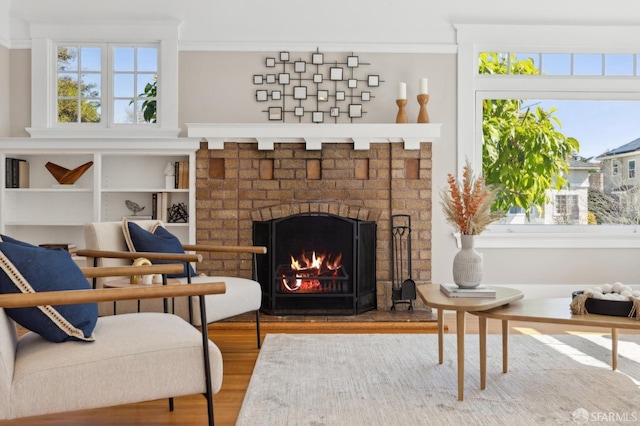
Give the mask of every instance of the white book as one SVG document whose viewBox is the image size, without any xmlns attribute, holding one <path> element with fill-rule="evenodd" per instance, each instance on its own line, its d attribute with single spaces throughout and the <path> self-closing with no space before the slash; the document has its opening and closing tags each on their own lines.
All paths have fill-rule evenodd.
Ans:
<svg viewBox="0 0 640 426">
<path fill-rule="evenodd" d="M 496 297 L 496 293 L 495 289 L 486 286 L 482 284 L 474 288 L 460 288 L 455 284 L 448 283 L 444 284 L 440 284 L 440 291 L 449 297 Z"/>
</svg>

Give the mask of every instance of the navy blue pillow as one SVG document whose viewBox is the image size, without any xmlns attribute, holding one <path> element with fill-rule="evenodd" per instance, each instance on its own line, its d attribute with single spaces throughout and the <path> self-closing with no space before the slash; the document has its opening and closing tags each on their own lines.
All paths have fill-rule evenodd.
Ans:
<svg viewBox="0 0 640 426">
<path fill-rule="evenodd" d="M 47 249 L 27 244 L 5 236 L 1 236 L 0 249 L 0 293 L 29 293 L 66 290 L 91 289 L 90 283 L 68 253 L 61 249 Z M 5 308 L 6 314 L 23 327 L 39 334 L 46 339 L 56 343 L 71 340 L 94 341 L 93 333 L 98 317 L 98 310 L 96 302 L 76 305 L 45 306 L 22 308 Z"/>
<path fill-rule="evenodd" d="M 37 247 L 37 246 L 21 241 L 15 239 L 6 235 L 4 235 L 0 234 L 0 242 L 7 242 L 20 245 L 22 246 L 31 247 Z"/>
<path fill-rule="evenodd" d="M 159 224 L 153 228 L 151 232 L 144 229 L 134 222 L 125 221 L 123 229 L 126 229 L 125 235 L 130 251 L 139 252 L 174 253 L 185 254 L 180 240 Z M 168 274 L 167 277 L 174 278 L 187 277 L 187 265 L 182 272 L 177 274 Z M 170 261 L 165 261 L 155 260 L 151 263 L 158 264 L 177 263 Z M 189 272 L 191 276 L 195 276 L 195 272 L 189 263 Z"/>
</svg>

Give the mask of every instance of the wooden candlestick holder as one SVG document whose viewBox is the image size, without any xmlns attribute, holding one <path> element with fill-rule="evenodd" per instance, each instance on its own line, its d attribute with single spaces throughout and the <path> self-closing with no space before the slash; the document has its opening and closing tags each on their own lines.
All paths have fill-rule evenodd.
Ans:
<svg viewBox="0 0 640 426">
<path fill-rule="evenodd" d="M 427 104 L 429 99 L 429 95 L 427 94 L 419 94 L 418 96 L 417 94 L 417 99 L 420 106 L 420 108 L 417 120 L 418 123 L 429 123 L 429 118 L 427 110 L 426 105 Z"/>
<path fill-rule="evenodd" d="M 398 99 L 397 98 L 396 103 L 398 107 L 398 112 L 396 118 L 396 123 L 408 123 L 408 120 L 405 108 L 407 103 L 407 99 Z"/>
</svg>

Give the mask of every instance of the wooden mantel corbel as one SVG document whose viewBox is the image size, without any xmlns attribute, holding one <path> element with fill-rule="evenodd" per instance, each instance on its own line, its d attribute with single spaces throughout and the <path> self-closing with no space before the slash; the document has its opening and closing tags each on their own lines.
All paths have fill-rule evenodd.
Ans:
<svg viewBox="0 0 640 426">
<path fill-rule="evenodd" d="M 306 150 L 321 150 L 323 142 L 332 143 L 353 143 L 355 150 L 368 150 L 371 143 L 403 142 L 405 149 L 412 150 L 420 149 L 420 142 L 432 142 L 440 136 L 441 123 L 409 124 L 301 124 L 270 123 L 266 124 L 226 123 L 186 123 L 189 138 L 197 137 L 206 139 L 209 144 L 209 149 L 224 149 L 224 142 L 253 143 L 258 142 L 258 150 L 273 150 L 276 142 L 281 143 L 306 143 Z"/>
</svg>

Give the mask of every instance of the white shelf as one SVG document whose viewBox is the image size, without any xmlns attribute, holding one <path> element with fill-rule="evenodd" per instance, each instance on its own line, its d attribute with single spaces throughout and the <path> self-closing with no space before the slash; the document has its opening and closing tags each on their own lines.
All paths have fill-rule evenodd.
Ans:
<svg viewBox="0 0 640 426">
<path fill-rule="evenodd" d="M 58 139 L 0 138 L 0 233 L 35 244 L 56 241 L 72 242 L 84 248 L 84 226 L 87 222 L 116 221 L 132 213 L 127 209 L 125 201 L 131 199 L 146 206 L 145 212 L 151 212 L 152 193 L 170 193 L 175 202 L 181 202 L 187 205 L 192 220 L 188 223 L 168 224 L 181 241 L 188 244 L 195 241 L 195 154 L 200 146 L 199 140 L 183 138 L 163 139 L 84 139 L 64 140 Z M 56 181 L 45 166 L 48 161 L 71 169 L 92 160 L 93 164 L 77 181 L 78 187 L 52 187 Z M 20 158 L 29 162 L 29 188 L 5 188 L 6 157 Z M 166 188 L 165 168 L 178 161 L 188 161 L 189 168 L 189 189 Z"/>
<path fill-rule="evenodd" d="M 11 192 L 24 193 L 86 193 L 93 192 L 93 189 L 89 188 L 5 188 L 5 191 L 9 193 Z"/>
<path fill-rule="evenodd" d="M 441 123 L 412 124 L 302 124 L 271 123 L 265 124 L 253 124 L 239 123 L 235 124 L 209 123 L 186 123 L 189 137 L 198 137 L 206 139 L 209 143 L 209 149 L 224 149 L 224 142 L 258 142 L 258 150 L 274 150 L 274 143 L 306 143 L 308 150 L 321 150 L 323 142 L 340 143 L 353 143 L 356 150 L 368 150 L 371 143 L 404 142 L 405 149 L 420 149 L 420 142 L 432 142 L 440 136 Z"/>
</svg>

